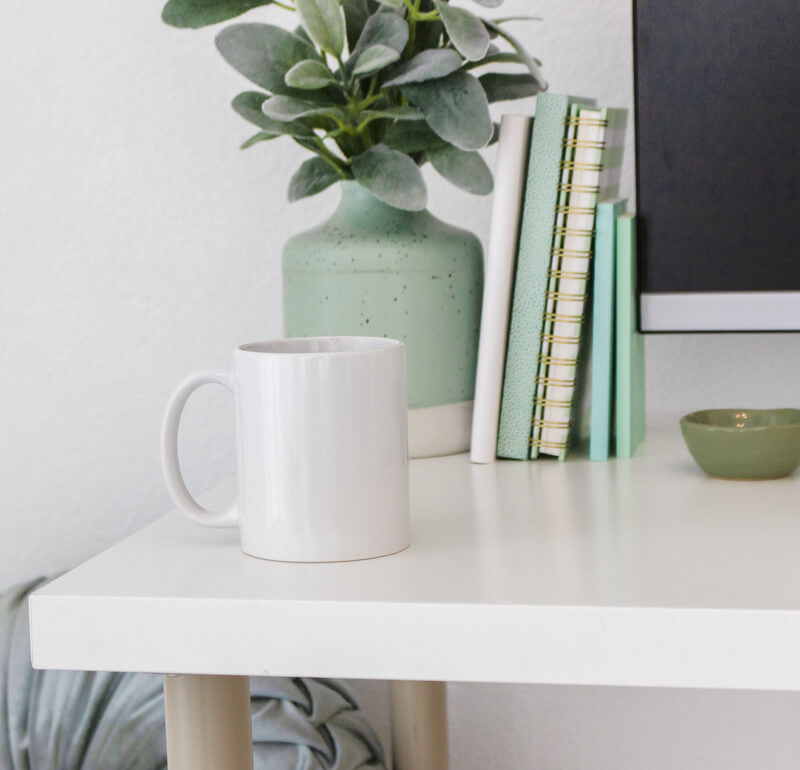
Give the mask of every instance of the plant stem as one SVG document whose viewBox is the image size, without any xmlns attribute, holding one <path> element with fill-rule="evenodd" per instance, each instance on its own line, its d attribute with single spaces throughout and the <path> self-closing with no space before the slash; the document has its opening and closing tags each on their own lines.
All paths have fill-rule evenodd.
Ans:
<svg viewBox="0 0 800 770">
<path fill-rule="evenodd" d="M 317 136 L 314 137 L 314 142 L 318 149 L 317 154 L 326 162 L 335 169 L 340 176 L 345 179 L 348 178 L 346 173 L 342 168 L 342 163 L 346 164 L 349 162 L 341 159 L 329 150 L 322 140 Z"/>
<path fill-rule="evenodd" d="M 354 102 L 353 104 L 356 113 L 360 113 L 364 109 L 370 106 L 381 98 L 383 94 L 376 93 L 378 82 L 377 75 L 372 78 L 366 95 L 363 100 Z"/>
<path fill-rule="evenodd" d="M 409 28 L 409 35 L 406 50 L 408 56 L 410 57 L 413 53 L 416 35 L 416 28 L 421 0 L 404 0 L 408 10 L 409 18 L 408 26 Z"/>
<path fill-rule="evenodd" d="M 376 120 L 384 119 L 388 116 L 379 114 L 377 115 L 371 115 L 366 118 L 360 122 L 356 129 L 356 133 L 366 140 L 368 139 L 363 133 L 367 126 Z"/>
<path fill-rule="evenodd" d="M 385 94 L 375 94 L 366 98 L 362 101 L 355 104 L 356 110 L 359 114 L 363 110 L 368 108 L 381 99 Z"/>
<path fill-rule="evenodd" d="M 404 0 L 408 10 L 409 19 L 408 22 L 409 34 L 406 49 L 406 54 L 410 57 L 412 53 L 416 35 L 416 19 L 414 6 L 410 0 Z"/>
<path fill-rule="evenodd" d="M 336 56 L 335 59 L 339 67 L 339 71 L 341 74 L 342 79 L 345 89 L 349 92 L 352 86 L 352 81 L 348 78 L 346 69 L 342 60 L 340 56 Z"/>
<path fill-rule="evenodd" d="M 438 9 L 434 9 L 430 11 L 424 12 L 420 11 L 421 0 L 404 0 L 409 15 L 409 19 L 413 22 L 422 21 L 433 21 L 439 19 L 440 15 Z"/>
<path fill-rule="evenodd" d="M 416 40 L 417 24 L 420 22 L 432 22 L 440 19 L 440 15 L 438 9 L 426 12 L 420 12 L 421 0 L 404 0 L 408 13 L 408 18 L 409 36 L 406 48 L 406 53 L 409 58 L 413 55 Z"/>
</svg>

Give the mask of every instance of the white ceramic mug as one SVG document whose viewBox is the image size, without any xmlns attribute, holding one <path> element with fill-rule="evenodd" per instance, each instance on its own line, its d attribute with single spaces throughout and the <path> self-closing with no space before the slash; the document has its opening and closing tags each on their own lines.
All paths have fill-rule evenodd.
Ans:
<svg viewBox="0 0 800 770">
<path fill-rule="evenodd" d="M 399 341 L 382 338 L 356 337 L 294 338 L 243 345 L 234 351 L 232 370 L 200 373 L 189 377 L 174 391 L 166 412 L 162 435 L 162 458 L 167 487 L 178 508 L 196 522 L 209 526 L 239 525 L 243 552 L 272 560 L 314 562 L 354 560 L 391 554 L 409 546 L 409 523 L 405 347 Z M 192 391 L 209 382 L 223 385 L 234 392 L 236 408 L 239 497 L 226 511 L 218 513 L 203 509 L 188 493 L 179 468 L 177 445 L 178 426 L 183 409 Z"/>
</svg>

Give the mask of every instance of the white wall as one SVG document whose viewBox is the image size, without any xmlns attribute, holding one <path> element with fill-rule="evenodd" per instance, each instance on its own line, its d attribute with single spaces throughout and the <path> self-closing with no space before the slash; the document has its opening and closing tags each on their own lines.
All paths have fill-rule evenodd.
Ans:
<svg viewBox="0 0 800 770">
<path fill-rule="evenodd" d="M 279 249 L 288 236 L 323 218 L 336 202 L 335 192 L 290 207 L 284 197 L 290 173 L 304 156 L 286 140 L 239 152 L 250 129 L 226 105 L 247 84 L 214 53 L 213 30 L 183 33 L 159 23 L 160 0 L 117 3 L 77 0 L 47 5 L 9 0 L 3 4 L 0 60 L 0 384 L 0 586 L 73 565 L 171 508 L 160 475 L 157 444 L 162 408 L 173 385 L 191 370 L 224 365 L 235 343 L 281 334 Z M 624 769 L 788 768 L 800 766 L 796 738 L 800 699 L 786 695 L 458 685 L 451 688 L 453 768 L 463 770 L 502 767 Z M 649 337 L 648 398 L 652 410 L 680 413 L 699 406 L 726 404 L 794 404 L 800 372 L 800 335 Z M 517 29 L 535 55 L 542 59 L 553 90 L 594 96 L 600 103 L 631 106 L 630 0 L 507 0 L 502 13 L 536 12 L 546 21 Z M 233 471 L 232 409 L 226 393 L 210 390 L 192 400 L 183 432 L 183 458 L 192 489 L 206 488 Z M 489 202 L 460 194 L 432 179 L 432 210 L 453 223 L 469 224 L 486 239 Z M 373 686 L 364 691 L 377 722 L 385 727 L 385 689 Z M 623 193 L 632 194 L 632 152 L 627 153 Z"/>
</svg>

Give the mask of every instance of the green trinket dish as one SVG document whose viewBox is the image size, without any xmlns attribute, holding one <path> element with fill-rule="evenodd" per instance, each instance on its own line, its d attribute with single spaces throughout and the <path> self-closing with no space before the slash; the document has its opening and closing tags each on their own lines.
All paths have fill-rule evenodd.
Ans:
<svg viewBox="0 0 800 770">
<path fill-rule="evenodd" d="M 800 464 L 800 409 L 713 409 L 694 412 L 683 417 L 680 421 L 683 437 L 692 456 L 700 468 L 712 476 L 727 479 L 750 480 L 764 480 L 781 478 L 791 475 Z"/>
</svg>

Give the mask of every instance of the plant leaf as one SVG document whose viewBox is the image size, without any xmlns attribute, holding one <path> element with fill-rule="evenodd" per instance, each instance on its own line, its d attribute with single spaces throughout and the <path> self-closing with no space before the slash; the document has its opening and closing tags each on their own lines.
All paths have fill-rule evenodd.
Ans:
<svg viewBox="0 0 800 770">
<path fill-rule="evenodd" d="M 413 107 L 405 106 L 398 106 L 381 109 L 369 109 L 361 111 L 361 116 L 371 118 L 384 118 L 402 121 L 422 121 L 424 117 L 423 113 L 419 110 Z"/>
<path fill-rule="evenodd" d="M 475 2 L 484 7 L 493 8 L 499 7 L 503 2 L 503 0 L 472 0 Z"/>
<path fill-rule="evenodd" d="M 315 142 L 313 138 L 308 137 L 304 137 L 292 136 L 293 141 L 294 141 L 299 145 L 310 152 L 318 154 L 320 150 L 319 145 Z"/>
<path fill-rule="evenodd" d="M 162 11 L 162 20 L 169 25 L 180 28 L 190 28 L 195 29 L 225 21 L 238 16 L 253 8 L 271 4 L 274 0 L 168 0 Z"/>
<path fill-rule="evenodd" d="M 490 43 L 489 34 L 482 20 L 468 11 L 450 5 L 442 0 L 435 0 L 435 4 L 447 32 L 454 46 L 466 59 L 475 61 L 483 58 L 486 54 Z"/>
<path fill-rule="evenodd" d="M 285 76 L 285 81 L 288 86 L 303 90 L 317 90 L 337 81 L 325 64 L 317 60 L 310 59 L 299 62 L 288 71 Z"/>
<path fill-rule="evenodd" d="M 495 144 L 499 141 L 500 125 L 499 123 L 493 123 L 493 134 L 488 146 Z"/>
<path fill-rule="evenodd" d="M 519 21 L 543 21 L 543 17 L 530 15 L 515 15 L 506 17 L 491 19 L 492 23 L 497 24 Z"/>
<path fill-rule="evenodd" d="M 400 8 L 404 5 L 404 0 L 377 0 L 380 4 L 395 9 Z"/>
<path fill-rule="evenodd" d="M 336 0 L 296 0 L 296 8 L 304 27 L 314 42 L 324 51 L 336 57 L 340 57 L 344 47 L 345 33 L 344 22 L 340 6 Z"/>
<path fill-rule="evenodd" d="M 314 157 L 303 162 L 290 181 L 288 192 L 288 200 L 292 202 L 319 193 L 343 178 L 333 167 L 320 157 Z"/>
<path fill-rule="evenodd" d="M 250 80 L 265 89 L 277 94 L 297 94 L 295 90 L 286 85 L 284 78 L 286 72 L 302 60 L 319 58 L 315 49 L 301 38 L 286 30 L 277 26 L 257 23 L 240 23 L 228 27 L 220 31 L 214 40 L 220 53 L 231 66 Z"/>
<path fill-rule="evenodd" d="M 484 19 L 484 23 L 488 30 L 494 32 L 505 39 L 515 50 L 519 55 L 528 68 L 532 77 L 537 81 L 541 90 L 547 90 L 547 82 L 542 75 L 538 65 L 517 38 L 508 32 L 501 25 Z"/>
<path fill-rule="evenodd" d="M 412 83 L 402 86 L 401 90 L 409 100 L 423 111 L 427 122 L 436 133 L 448 142 L 462 149 L 469 150 L 480 149 L 490 141 L 492 134 L 492 122 L 490 117 L 486 95 L 478 80 L 468 73 L 460 71 L 446 77 L 421 83 Z"/>
<path fill-rule="evenodd" d="M 259 92 L 249 91 L 238 94 L 232 101 L 231 105 L 237 113 L 251 123 L 264 130 L 271 130 L 273 122 L 263 114 L 261 107 L 268 96 Z"/>
<path fill-rule="evenodd" d="M 464 70 L 469 70 L 498 63 L 507 64 L 525 64 L 517 52 L 497 52 L 490 53 L 480 61 L 469 62 L 464 65 Z"/>
<path fill-rule="evenodd" d="M 409 31 L 407 21 L 395 13 L 379 13 L 372 15 L 367 21 L 349 60 L 355 62 L 363 50 L 374 45 L 382 45 L 390 47 L 402 54 L 408 41 Z"/>
<path fill-rule="evenodd" d="M 487 73 L 479 77 L 479 81 L 485 92 L 489 103 L 529 97 L 538 93 L 542 90 L 539 83 L 528 73 L 519 74 L 503 73 Z"/>
<path fill-rule="evenodd" d="M 383 139 L 383 143 L 390 148 L 409 154 L 446 146 L 446 142 L 440 137 L 423 121 L 406 121 L 393 124 L 387 132 Z"/>
<path fill-rule="evenodd" d="M 363 77 L 376 73 L 400 58 L 400 53 L 392 47 L 380 44 L 372 45 L 365 49 L 360 54 L 353 70 L 354 76 Z"/>
<path fill-rule="evenodd" d="M 240 149 L 246 149 L 260 142 L 277 138 L 280 134 L 271 133 L 269 132 L 261 131 L 252 136 L 240 145 Z"/>
<path fill-rule="evenodd" d="M 302 25 L 298 25 L 294 28 L 293 33 L 294 35 L 300 38 L 307 43 L 310 47 L 314 48 L 314 43 L 309 36 Z"/>
<path fill-rule="evenodd" d="M 394 87 L 408 83 L 424 81 L 444 77 L 460 68 L 463 63 L 461 56 L 455 51 L 451 49 L 432 49 L 421 52 L 395 69 L 392 78 L 384 83 L 383 88 Z"/>
<path fill-rule="evenodd" d="M 345 119 L 343 113 L 336 107 L 332 105 L 325 105 L 300 99 L 290 96 L 277 95 L 266 100 L 262 105 L 262 111 L 267 117 L 279 122 L 287 122 L 302 118 L 318 116 L 329 117 L 339 120 Z"/>
<path fill-rule="evenodd" d="M 420 170 L 411 158 L 403 153 L 378 144 L 352 159 L 351 166 L 355 180 L 380 200 L 396 208 L 415 211 L 423 210 L 427 203 L 426 187 Z"/>
<path fill-rule="evenodd" d="M 460 188 L 477 195 L 486 195 L 492 192 L 493 182 L 491 171 L 479 153 L 474 151 L 466 152 L 452 146 L 445 146 L 440 148 L 427 150 L 427 156 L 433 166 L 440 175 Z"/>
<path fill-rule="evenodd" d="M 262 105 L 268 98 L 266 94 L 255 92 L 244 92 L 237 95 L 232 101 L 232 107 L 239 115 L 260 128 L 265 132 L 276 135 L 287 135 L 299 137 L 313 137 L 313 131 L 311 127 L 299 121 L 287 122 L 279 122 L 271 119 L 262 112 Z"/>
</svg>

